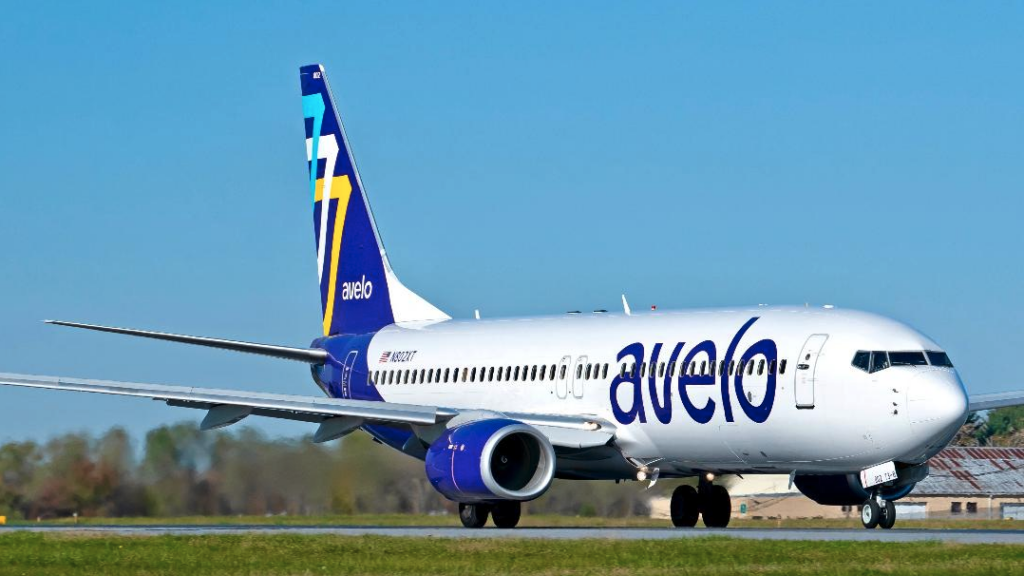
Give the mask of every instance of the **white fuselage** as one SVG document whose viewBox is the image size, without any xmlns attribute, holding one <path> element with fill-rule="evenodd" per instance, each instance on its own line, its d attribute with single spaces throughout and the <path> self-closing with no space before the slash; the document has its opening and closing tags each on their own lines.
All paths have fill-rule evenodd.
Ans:
<svg viewBox="0 0 1024 576">
<path fill-rule="evenodd" d="M 640 462 L 656 462 L 663 475 L 682 475 L 702 471 L 739 472 L 851 472 L 882 462 L 921 463 L 944 446 L 967 417 L 967 398 L 962 384 L 954 368 L 929 365 L 891 367 L 871 373 L 851 364 L 857 351 L 942 351 L 937 343 L 900 322 L 872 314 L 827 308 L 789 307 L 758 307 L 659 312 L 628 315 L 602 313 L 389 326 L 374 335 L 368 350 L 369 374 L 354 376 L 369 378 L 385 401 L 505 412 L 592 415 L 617 425 L 615 444 L 622 455 Z M 745 351 L 764 339 L 775 344 L 777 363 L 762 353 L 753 354 L 738 385 L 735 373 Z M 736 342 L 731 361 L 722 369 L 730 345 L 742 327 L 757 318 Z M 619 356 L 626 346 L 642 345 L 642 358 Z M 680 383 L 680 370 L 707 379 Z M 690 352 L 702 342 L 705 349 L 683 364 Z M 633 411 L 632 417 L 621 417 L 621 411 Z"/>
</svg>

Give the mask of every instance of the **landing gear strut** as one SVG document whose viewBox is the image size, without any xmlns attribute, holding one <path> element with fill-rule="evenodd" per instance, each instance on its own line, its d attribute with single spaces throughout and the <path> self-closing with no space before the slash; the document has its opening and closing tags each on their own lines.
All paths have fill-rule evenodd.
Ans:
<svg viewBox="0 0 1024 576">
<path fill-rule="evenodd" d="M 886 500 L 876 496 L 872 496 L 862 505 L 861 516 L 863 526 L 867 529 L 872 529 L 878 526 L 884 529 L 890 529 L 894 526 L 896 519 L 896 514 L 895 505 L 892 501 Z"/>
<path fill-rule="evenodd" d="M 686 485 L 677 487 L 673 493 L 670 505 L 670 514 L 674 527 L 695 527 L 699 515 L 707 528 L 725 528 L 729 523 L 731 515 L 731 499 L 726 489 L 722 486 L 713 484 L 708 477 L 701 477 L 698 489 Z"/>
</svg>

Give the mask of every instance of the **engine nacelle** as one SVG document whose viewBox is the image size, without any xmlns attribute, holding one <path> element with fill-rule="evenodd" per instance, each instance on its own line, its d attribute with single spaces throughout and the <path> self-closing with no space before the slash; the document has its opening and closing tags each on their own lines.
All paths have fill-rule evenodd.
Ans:
<svg viewBox="0 0 1024 576">
<path fill-rule="evenodd" d="M 535 499 L 544 493 L 550 485 L 555 472 L 555 453 L 549 440 L 535 428 L 511 419 L 495 418 L 475 421 L 449 429 L 429 447 L 425 460 L 426 475 L 433 487 L 449 499 L 459 502 L 475 502 L 493 500 L 507 500 L 526 501 Z"/>
<path fill-rule="evenodd" d="M 859 474 L 820 475 L 803 475 L 797 474 L 794 479 L 794 483 L 801 493 L 817 503 L 824 505 L 848 505 L 852 506 L 863 504 L 869 497 L 871 493 L 861 485 Z M 883 488 L 881 495 L 885 500 L 896 500 L 909 494 L 917 482 L 897 482 L 896 486 Z"/>
</svg>

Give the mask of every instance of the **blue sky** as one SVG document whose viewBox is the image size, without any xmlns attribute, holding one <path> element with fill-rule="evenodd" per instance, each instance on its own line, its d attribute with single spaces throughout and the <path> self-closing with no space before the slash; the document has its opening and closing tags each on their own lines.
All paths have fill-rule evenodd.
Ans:
<svg viewBox="0 0 1024 576">
<path fill-rule="evenodd" d="M 944 344 L 974 393 L 1024 388 L 1017 363 L 1022 339 L 1024 135 L 1024 5 L 1012 3 L 707 3 L 528 3 L 500 4 L 375 3 L 370 9 L 333 2 L 188 4 L 32 2 L 5 7 L 0 23 L 0 217 L 0 370 L 317 394 L 304 365 L 45 326 L 39 320 L 58 318 L 305 346 L 318 332 L 319 310 L 297 71 L 305 63 L 326 65 L 391 259 L 404 282 L 455 317 L 556 313 L 571 309 L 616 308 L 624 290 L 635 308 L 806 302 L 872 310 L 908 322 Z M 0 392 L 0 439 L 44 438 L 70 430 L 102 430 L 117 422 L 137 434 L 162 423 L 201 415 L 151 402 L 4 388 Z M 307 425 L 252 419 L 270 435 L 309 432 Z"/>
</svg>

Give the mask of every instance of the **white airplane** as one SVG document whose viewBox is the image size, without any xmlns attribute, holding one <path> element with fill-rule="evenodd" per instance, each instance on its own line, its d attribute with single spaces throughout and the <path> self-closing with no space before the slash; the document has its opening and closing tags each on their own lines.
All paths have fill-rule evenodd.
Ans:
<svg viewBox="0 0 1024 576">
<path fill-rule="evenodd" d="M 788 473 L 801 492 L 821 504 L 862 505 L 864 526 L 890 528 L 896 520 L 894 504 L 928 474 L 927 460 L 949 442 L 970 412 L 1024 403 L 1024 392 L 967 397 L 963 384 L 942 346 L 907 325 L 873 314 L 823 307 L 741 307 L 632 314 L 623 296 L 624 313 L 587 313 L 488 320 L 454 320 L 402 285 L 389 263 L 322 67 L 313 64 L 300 69 L 324 334 L 306 349 L 57 321 L 50 323 L 258 354 L 306 363 L 327 398 L 0 373 L 1 384 L 160 399 L 169 405 L 207 410 L 201 429 L 228 426 L 253 415 L 318 423 L 314 442 L 332 441 L 361 428 L 380 442 L 424 461 L 426 475 L 435 489 L 458 505 L 464 526 L 481 528 L 490 516 L 497 527 L 516 527 L 522 503 L 543 495 L 554 478 L 654 481 L 660 478 L 698 478 L 698 487 L 679 486 L 672 495 L 671 516 L 674 526 L 726 527 L 732 514 L 729 493 L 714 479 L 727 474 Z"/>
</svg>

